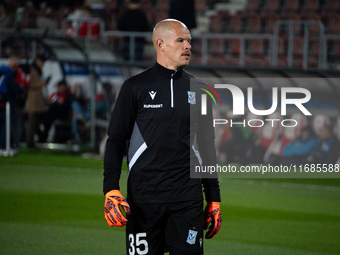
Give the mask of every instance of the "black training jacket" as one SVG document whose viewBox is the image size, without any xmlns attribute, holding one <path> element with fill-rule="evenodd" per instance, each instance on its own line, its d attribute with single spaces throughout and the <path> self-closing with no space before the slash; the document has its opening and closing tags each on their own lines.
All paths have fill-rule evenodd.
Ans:
<svg viewBox="0 0 340 255">
<path fill-rule="evenodd" d="M 203 199 L 202 192 L 202 183 L 206 201 L 220 201 L 220 192 L 217 178 L 209 179 L 190 178 L 190 161 L 196 165 L 202 160 L 204 165 L 216 165 L 216 155 L 214 141 L 214 132 L 211 113 L 211 104 L 208 104 L 208 115 L 200 115 L 199 95 L 197 90 L 195 101 L 188 99 L 190 93 L 190 79 L 195 77 L 182 69 L 174 71 L 155 63 L 152 67 L 141 73 L 126 80 L 121 89 L 112 115 L 108 131 L 108 137 L 104 159 L 104 194 L 113 189 L 119 189 L 119 182 L 125 145 L 129 140 L 128 159 L 128 191 L 136 203 L 161 203 Z"/>
</svg>

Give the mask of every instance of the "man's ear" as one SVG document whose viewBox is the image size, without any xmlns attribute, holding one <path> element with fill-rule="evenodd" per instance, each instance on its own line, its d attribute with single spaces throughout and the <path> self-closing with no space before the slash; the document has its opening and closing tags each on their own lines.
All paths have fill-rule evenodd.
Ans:
<svg viewBox="0 0 340 255">
<path fill-rule="evenodd" d="M 162 39 L 158 39 L 157 42 L 157 46 L 160 51 L 164 52 L 164 41 Z"/>
</svg>

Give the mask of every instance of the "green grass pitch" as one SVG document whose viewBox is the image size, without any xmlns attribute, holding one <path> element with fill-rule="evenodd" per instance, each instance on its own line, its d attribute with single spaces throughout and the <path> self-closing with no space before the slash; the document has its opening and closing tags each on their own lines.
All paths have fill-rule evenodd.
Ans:
<svg viewBox="0 0 340 255">
<path fill-rule="evenodd" d="M 35 254 L 78 254 L 115 255 L 125 254 L 125 237 L 124 228 L 110 228 L 106 223 L 103 216 L 104 197 L 102 193 L 102 160 L 84 159 L 78 156 L 44 151 L 35 152 L 23 150 L 19 155 L 13 158 L 0 158 L 0 254 Z M 258 179 L 254 180 L 238 179 L 220 179 L 222 201 L 221 205 L 223 220 L 221 230 L 213 239 L 204 241 L 205 254 L 210 255 L 220 254 L 237 255 L 279 255 L 283 254 L 312 255 L 340 254 L 340 179 Z M 121 182 L 122 193 L 126 195 L 126 171 L 123 170 Z"/>
</svg>

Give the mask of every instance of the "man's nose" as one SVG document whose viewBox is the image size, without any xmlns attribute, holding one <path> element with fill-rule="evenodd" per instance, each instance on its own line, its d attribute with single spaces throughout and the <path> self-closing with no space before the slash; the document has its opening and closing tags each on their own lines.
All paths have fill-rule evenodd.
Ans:
<svg viewBox="0 0 340 255">
<path fill-rule="evenodd" d="M 190 51 L 191 47 L 191 44 L 187 41 L 185 41 L 185 49 L 189 49 Z"/>
</svg>

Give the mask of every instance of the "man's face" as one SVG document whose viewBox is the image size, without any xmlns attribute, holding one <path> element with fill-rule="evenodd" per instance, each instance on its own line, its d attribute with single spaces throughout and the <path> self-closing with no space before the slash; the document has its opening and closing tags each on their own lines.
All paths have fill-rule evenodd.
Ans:
<svg viewBox="0 0 340 255">
<path fill-rule="evenodd" d="M 179 24 L 175 24 L 164 41 L 165 56 L 168 63 L 168 68 L 176 70 L 180 67 L 188 65 L 190 60 L 191 53 L 190 51 L 191 47 L 190 42 L 191 44 L 191 38 L 190 31 L 185 27 Z"/>
</svg>

